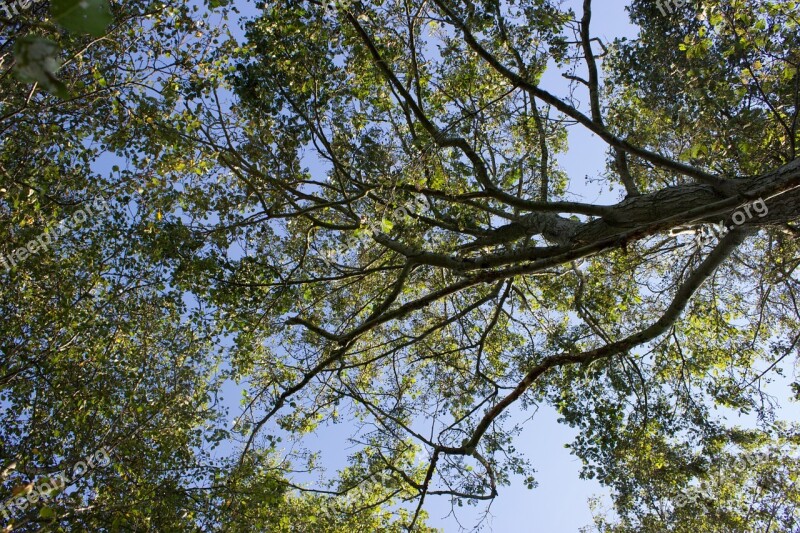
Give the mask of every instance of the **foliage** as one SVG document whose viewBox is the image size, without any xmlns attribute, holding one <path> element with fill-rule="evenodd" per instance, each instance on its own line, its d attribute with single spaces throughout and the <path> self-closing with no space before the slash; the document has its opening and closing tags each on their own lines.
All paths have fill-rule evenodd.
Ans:
<svg viewBox="0 0 800 533">
<path fill-rule="evenodd" d="M 774 390 L 787 397 L 798 344 L 798 102 L 800 98 L 797 3 L 790 1 L 702 1 L 664 16 L 653 1 L 634 0 L 628 8 L 639 38 L 600 43 L 591 22 L 591 1 L 572 11 L 551 0 L 323 2 L 303 0 L 259 4 L 238 33 L 228 23 L 239 11 L 226 2 L 140 1 L 85 4 L 97 19 L 57 1 L 48 15 L 40 4 L 3 26 L 0 126 L 0 228 L 6 257 L 100 197 L 112 207 L 0 274 L 3 490 L 9 495 L 105 446 L 113 450 L 112 464 L 11 521 L 12 529 L 296 531 L 426 531 L 424 507 L 428 498 L 447 497 L 456 505 L 491 501 L 505 484 L 536 486 L 535 461 L 516 439 L 524 410 L 548 403 L 579 433 L 569 447 L 584 463 L 582 474 L 610 488 L 614 508 L 596 518 L 598 531 L 796 531 L 798 426 L 782 420 Z M 576 200 L 581 181 L 557 165 L 573 128 L 587 129 L 608 146 L 608 163 L 596 178 L 608 192 L 601 203 Z M 313 434 L 344 423 L 350 432 L 348 464 L 334 474 L 300 482 L 293 470 L 320 471 L 315 453 L 302 450 Z M 697 247 L 691 234 L 762 198 L 769 211 Z M 547 69 L 562 74 L 568 89 L 555 95 L 541 85 Z M 224 403 L 232 390 L 242 391 L 242 408 L 232 425 Z M 746 469 L 735 458 L 760 450 L 774 451 Z M 728 422 L 732 414 L 750 417 L 747 425 Z M 700 485 L 705 498 L 684 497 Z"/>
</svg>

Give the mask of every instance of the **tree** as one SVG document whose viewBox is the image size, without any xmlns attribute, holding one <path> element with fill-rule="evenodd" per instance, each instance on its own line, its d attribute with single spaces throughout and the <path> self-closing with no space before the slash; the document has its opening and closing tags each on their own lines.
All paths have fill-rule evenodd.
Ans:
<svg viewBox="0 0 800 533">
<path fill-rule="evenodd" d="M 96 107 L 77 109 L 39 93 L 43 116 L 57 123 L 68 112 L 79 140 L 58 152 L 82 155 L 86 167 L 65 191 L 91 190 L 89 139 L 97 139 L 126 164 L 100 182 L 130 214 L 104 220 L 87 251 L 80 252 L 68 279 L 127 280 L 153 290 L 135 291 L 130 311 L 89 311 L 89 319 L 142 330 L 128 337 L 127 360 L 150 364 L 155 377 L 188 351 L 180 396 L 196 398 L 149 427 L 177 432 L 163 448 L 143 438 L 130 451 L 174 472 L 167 500 L 137 492 L 121 527 L 152 514 L 161 527 L 288 528 L 292 525 L 421 529 L 425 498 L 442 496 L 472 503 L 491 500 L 518 475 L 534 487 L 533 463 L 515 443 L 515 411 L 548 402 L 580 433 L 570 449 L 585 462 L 583 473 L 612 488 L 615 515 L 596 519 L 600 531 L 793 531 L 797 526 L 797 426 L 779 420 L 780 410 L 768 384 L 798 352 L 798 204 L 800 200 L 798 15 L 795 1 L 707 1 L 663 13 L 656 2 L 634 0 L 628 9 L 641 37 L 604 43 L 593 35 L 591 0 L 574 12 L 547 0 L 508 3 L 394 0 L 379 3 L 292 1 L 259 5 L 242 42 L 220 33 L 188 37 L 198 27 L 188 7 L 151 4 L 157 22 L 145 22 L 146 8 L 130 7 L 130 29 L 117 34 L 117 54 L 98 52 L 93 79 L 119 80 L 120 89 L 99 91 Z M 290 483 L 277 443 L 339 419 L 352 423 L 355 452 L 337 479 L 315 489 Z M 595 204 L 574 199 L 579 177 L 566 175 L 555 162 L 572 128 L 587 129 L 608 146 L 608 164 L 597 179 L 620 200 Z M 202 436 L 219 415 L 207 400 L 221 385 L 203 379 L 220 362 L 220 376 L 243 384 L 245 408 L 235 427 L 242 448 L 219 466 L 195 450 L 231 437 L 225 429 Z M 557 69 L 572 84 L 565 94 L 551 93 L 540 84 L 546 69 Z M 52 300 L 31 292 L 31 319 L 45 316 L 64 289 L 55 286 Z M 130 496 L 133 484 L 119 469 L 98 483 Z M 730 425 L 713 410 L 756 415 L 752 428 Z M 131 402 L 139 389 L 134 375 L 123 375 L 121 397 Z M 210 472 L 196 499 L 189 479 L 194 467 Z M 56 141 L 53 134 L 37 131 L 28 151 Z M 117 59 L 143 35 L 155 36 L 140 51 Z M 774 451 L 742 469 L 740 460 L 761 450 Z M 44 263 L 31 279 L 47 279 L 56 268 Z M 19 114 L 10 116 L 8 128 L 29 127 L 27 122 Z M 74 87 L 89 71 L 77 70 L 64 84 Z M 116 527 L 99 511 L 94 527 Z M 167 480 L 148 473 L 148 485 L 161 488 Z M 29 103 L 15 81 L 21 114 Z M 57 368 L 56 377 L 72 383 L 68 370 Z M 48 330 L 38 323 L 31 331 L 40 339 Z M 53 308 L 67 313 L 68 299 Z M 147 338 L 162 349 L 152 355 Z"/>
<path fill-rule="evenodd" d="M 231 437 L 219 394 L 226 377 L 220 330 L 204 302 L 186 300 L 175 279 L 173 240 L 189 235 L 180 224 L 162 228 L 160 204 L 173 201 L 172 195 L 157 196 L 162 162 L 145 155 L 163 145 L 166 139 L 153 133 L 154 118 L 179 104 L 183 80 L 197 81 L 212 41 L 226 39 L 221 30 L 199 31 L 214 22 L 208 12 L 197 15 L 187 3 L 130 2 L 113 6 L 114 22 L 100 38 L 62 29 L 43 3 L 18 9 L 13 19 L 2 20 L 2 98 L 0 158 L 3 244 L 0 313 L 3 322 L 0 373 L 3 406 L 0 454 L 2 493 L 0 519 L 6 530 L 187 531 L 199 528 L 243 531 L 284 530 L 290 527 L 329 531 L 351 531 L 356 523 L 383 530 L 400 530 L 395 514 L 361 501 L 295 494 L 283 474 L 289 465 L 265 448 L 256 461 L 238 465 L 238 457 L 220 453 L 219 445 Z M 98 159 L 116 153 L 118 164 L 97 170 Z M 45 45 L 45 56 L 31 53 L 19 44 Z"/>
</svg>

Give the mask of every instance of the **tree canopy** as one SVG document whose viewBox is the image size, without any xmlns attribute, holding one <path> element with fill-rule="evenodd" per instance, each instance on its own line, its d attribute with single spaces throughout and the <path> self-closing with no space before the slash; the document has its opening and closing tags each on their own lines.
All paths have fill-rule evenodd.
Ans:
<svg viewBox="0 0 800 533">
<path fill-rule="evenodd" d="M 610 490 L 611 502 L 586 532 L 791 532 L 800 528 L 800 427 L 785 416 L 785 404 L 798 400 L 800 222 L 800 4 L 787 0 L 630 1 L 627 10 L 638 37 L 604 41 L 591 19 L 600 2 L 430 0 L 232 2 L 57 0 L 0 12 L 0 403 L 0 480 L 7 531 L 427 531 L 425 505 L 432 498 L 486 506 L 508 485 L 536 486 L 536 462 L 517 435 L 539 405 L 553 406 L 579 436 L 567 446 L 582 462 L 582 477 L 597 479 Z M 336 423 L 350 430 L 349 463 L 313 483 L 296 473 L 325 467 L 304 444 Z M 558 156 L 576 151 L 569 134 L 582 129 L 606 146 L 607 159 L 589 183 L 560 166 Z M 107 449 L 110 463 L 81 472 L 74 466 Z M 57 472 L 69 472 L 67 488 L 40 490 Z M 231 393 L 241 394 L 241 407 L 230 410 Z M 557 91 L 544 80 L 563 79 Z"/>
</svg>

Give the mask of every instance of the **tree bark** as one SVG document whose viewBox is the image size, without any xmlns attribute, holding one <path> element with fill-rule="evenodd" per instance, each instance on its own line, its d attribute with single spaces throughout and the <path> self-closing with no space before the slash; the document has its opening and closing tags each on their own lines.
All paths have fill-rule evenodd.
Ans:
<svg viewBox="0 0 800 533">
<path fill-rule="evenodd" d="M 642 238 L 673 227 L 723 222 L 727 226 L 731 226 L 731 215 L 738 209 L 759 199 L 765 200 L 769 213 L 762 217 L 754 213 L 740 226 L 747 227 L 763 227 L 786 223 L 800 216 L 800 158 L 762 176 L 732 179 L 732 194 L 722 195 L 708 184 L 692 184 L 666 188 L 652 193 L 629 198 L 612 207 L 611 214 L 583 224 L 576 228 L 571 240 L 574 245 L 583 245 L 630 231 L 641 230 Z"/>
</svg>

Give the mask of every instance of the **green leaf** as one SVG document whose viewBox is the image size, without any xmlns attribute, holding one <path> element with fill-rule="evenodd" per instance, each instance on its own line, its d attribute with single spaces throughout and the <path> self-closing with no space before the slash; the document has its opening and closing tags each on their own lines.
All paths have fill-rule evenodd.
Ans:
<svg viewBox="0 0 800 533">
<path fill-rule="evenodd" d="M 42 507 L 39 512 L 39 517 L 45 519 L 52 519 L 56 517 L 56 513 L 54 509 L 50 507 Z"/>
<path fill-rule="evenodd" d="M 108 0 L 52 0 L 51 7 L 51 13 L 60 25 L 69 30 L 80 33 L 87 33 L 96 37 L 103 36 L 107 27 L 113 20 Z"/>
<path fill-rule="evenodd" d="M 45 90 L 63 99 L 69 98 L 69 93 L 65 84 L 55 76 L 61 65 L 61 61 L 59 57 L 60 49 L 56 43 L 48 39 L 32 35 L 28 35 L 21 38 L 15 43 L 14 50 L 15 65 L 14 72 L 16 78 L 24 82 L 31 82 L 40 84 Z"/>
</svg>

